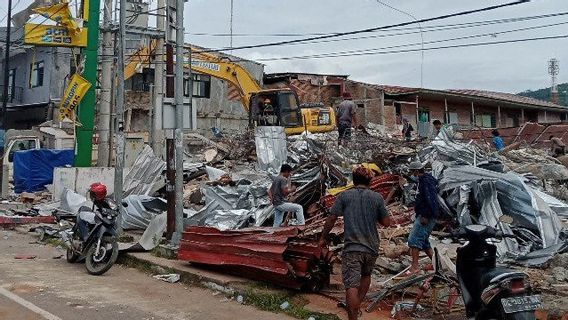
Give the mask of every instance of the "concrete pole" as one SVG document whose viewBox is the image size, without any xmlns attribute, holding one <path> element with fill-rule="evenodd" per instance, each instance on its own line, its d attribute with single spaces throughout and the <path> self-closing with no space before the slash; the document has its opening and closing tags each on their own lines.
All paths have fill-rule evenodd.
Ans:
<svg viewBox="0 0 568 320">
<path fill-rule="evenodd" d="M 521 126 L 525 124 L 525 118 L 524 109 L 521 109 Z"/>
<path fill-rule="evenodd" d="M 124 73 L 125 61 L 125 50 L 126 34 L 125 30 L 126 26 L 126 0 L 120 0 L 119 29 L 117 67 L 117 84 L 116 107 L 116 134 L 117 146 L 116 155 L 115 174 L 114 189 L 115 199 L 120 209 L 122 209 L 123 187 L 124 151 L 125 147 L 124 126 L 124 107 L 125 89 L 124 85 L 125 77 Z M 119 216 L 118 228 L 121 230 L 121 216 Z"/>
<path fill-rule="evenodd" d="M 498 110 L 497 123 L 497 128 L 501 128 L 501 109 L 500 105 L 498 105 L 498 109 L 497 112 Z"/>
<path fill-rule="evenodd" d="M 450 122 L 448 110 L 448 105 L 446 97 L 444 100 L 445 113 L 444 114 L 444 123 L 447 124 Z"/>
<path fill-rule="evenodd" d="M 471 105 L 471 110 L 472 122 L 472 126 L 475 126 L 476 125 L 475 110 L 474 106 L 474 102 L 472 100 Z"/>
<path fill-rule="evenodd" d="M 113 58 L 114 52 L 111 25 L 112 0 L 104 0 L 103 19 L 102 46 L 101 81 L 101 85 L 100 98 L 97 122 L 97 129 L 99 138 L 97 166 L 102 167 L 106 167 L 110 165 L 110 134 L 111 112 L 112 88 L 113 72 L 112 68 L 114 63 Z"/>
<path fill-rule="evenodd" d="M 177 0 L 176 5 L 176 52 L 175 75 L 175 94 L 176 116 L 175 143 L 175 171 L 176 175 L 175 180 L 175 219 L 176 223 L 175 234 L 172 238 L 173 244 L 179 244 L 184 227 L 183 224 L 183 169 L 184 149 L 183 140 L 184 92 L 183 88 L 184 74 L 184 0 Z M 190 85 L 189 98 L 190 102 L 192 98 L 191 73 L 191 69 L 188 67 Z"/>
<path fill-rule="evenodd" d="M 163 109 L 164 87 L 164 37 L 160 36 L 157 40 L 155 52 L 154 77 L 153 121 L 153 128 L 151 138 L 151 143 L 156 156 L 163 157 L 165 135 L 163 129 Z M 165 7 L 166 5 L 165 0 L 158 0 L 157 4 L 158 8 L 157 23 L 157 29 L 165 35 L 166 30 L 165 19 L 166 12 Z"/>
</svg>

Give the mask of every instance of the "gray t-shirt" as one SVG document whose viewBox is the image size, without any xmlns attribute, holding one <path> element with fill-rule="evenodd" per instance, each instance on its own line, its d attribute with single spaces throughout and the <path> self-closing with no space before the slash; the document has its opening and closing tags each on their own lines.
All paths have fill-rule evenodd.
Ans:
<svg viewBox="0 0 568 320">
<path fill-rule="evenodd" d="M 278 175 L 274 180 L 272 184 L 270 189 L 272 193 L 273 199 L 272 203 L 274 206 L 278 206 L 285 202 L 285 196 L 283 192 L 283 190 L 287 187 L 288 183 L 287 179 L 281 175 Z"/>
<path fill-rule="evenodd" d="M 345 123 L 352 124 L 353 118 L 356 112 L 356 106 L 354 102 L 349 100 L 343 100 L 339 105 L 337 109 L 337 117 L 338 123 L 342 123 L 341 122 Z"/>
<path fill-rule="evenodd" d="M 344 217 L 344 247 L 343 252 L 365 252 L 377 255 L 379 254 L 379 237 L 377 229 L 377 222 L 382 219 L 388 216 L 383 198 L 378 193 L 366 188 L 355 187 L 340 194 L 336 200 L 331 210 L 331 214 Z"/>
</svg>

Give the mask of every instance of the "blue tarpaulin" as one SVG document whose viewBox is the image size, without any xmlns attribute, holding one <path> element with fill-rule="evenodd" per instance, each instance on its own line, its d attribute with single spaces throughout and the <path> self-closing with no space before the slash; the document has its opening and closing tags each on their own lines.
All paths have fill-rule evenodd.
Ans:
<svg viewBox="0 0 568 320">
<path fill-rule="evenodd" d="M 13 166 L 14 164 L 14 184 L 16 193 L 27 192 L 34 192 L 43 190 L 45 186 L 53 182 L 53 176 L 54 168 L 72 165 L 74 161 L 74 150 L 34 149 L 36 150 L 19 151 L 14 153 Z"/>
</svg>

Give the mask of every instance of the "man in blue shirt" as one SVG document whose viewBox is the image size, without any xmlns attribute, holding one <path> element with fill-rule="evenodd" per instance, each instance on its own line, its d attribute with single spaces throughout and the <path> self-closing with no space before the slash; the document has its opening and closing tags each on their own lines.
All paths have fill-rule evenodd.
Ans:
<svg viewBox="0 0 568 320">
<path fill-rule="evenodd" d="M 415 211 L 416 219 L 408 239 L 408 243 L 412 259 L 412 263 L 409 270 L 408 274 L 416 274 L 419 270 L 419 255 L 420 251 L 425 251 L 429 258 L 432 259 L 433 253 L 429 240 L 429 237 L 436 223 L 439 211 L 438 195 L 438 182 L 430 173 L 426 173 L 422 163 L 417 161 L 410 164 L 409 168 L 412 175 L 412 179 L 418 183 L 418 192 L 416 196 L 414 209 Z"/>
<path fill-rule="evenodd" d="M 505 144 L 503 140 L 500 136 L 500 134 L 498 130 L 496 129 L 492 131 L 493 137 L 494 135 L 493 142 L 493 143 L 498 152 L 504 149 L 505 148 Z"/>
</svg>

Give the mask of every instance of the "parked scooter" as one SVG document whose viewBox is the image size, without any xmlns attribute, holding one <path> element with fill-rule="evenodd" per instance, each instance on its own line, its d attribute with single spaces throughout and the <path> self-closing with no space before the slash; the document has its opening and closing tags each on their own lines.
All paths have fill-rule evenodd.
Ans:
<svg viewBox="0 0 568 320">
<path fill-rule="evenodd" d="M 91 208 L 84 206 L 80 208 L 76 218 L 76 222 L 72 228 L 63 232 L 62 237 L 67 246 L 67 261 L 72 264 L 83 258 L 85 259 L 85 265 L 89 274 L 96 275 L 101 275 L 108 271 L 116 261 L 118 254 L 118 246 L 116 230 L 116 219 L 119 213 L 117 204 L 111 199 L 106 198 L 106 186 L 99 183 L 94 183 L 90 188 L 88 193 L 89 197 L 93 202 L 93 207 Z M 68 215 L 60 219 L 69 219 Z"/>
<path fill-rule="evenodd" d="M 540 296 L 532 294 L 527 274 L 513 270 L 496 266 L 496 246 L 488 241 L 488 239 L 503 239 L 505 235 L 491 227 L 480 225 L 469 225 L 451 234 L 454 239 L 463 239 L 468 241 L 457 251 L 456 271 L 466 308 L 466 314 L 469 319 L 482 320 L 480 319 L 528 320 L 535 319 L 534 311 L 541 306 Z"/>
</svg>

